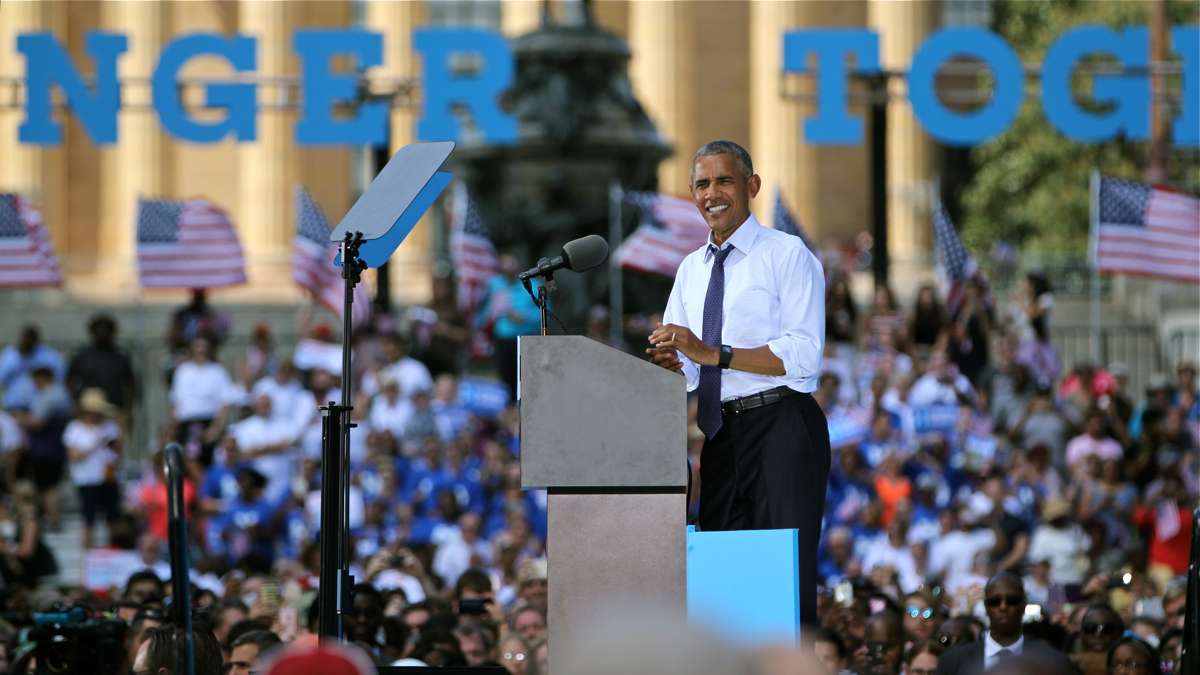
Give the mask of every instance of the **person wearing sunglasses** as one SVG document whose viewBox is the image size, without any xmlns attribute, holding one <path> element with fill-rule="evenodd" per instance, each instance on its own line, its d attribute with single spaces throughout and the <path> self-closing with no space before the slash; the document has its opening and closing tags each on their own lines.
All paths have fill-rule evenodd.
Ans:
<svg viewBox="0 0 1200 675">
<path fill-rule="evenodd" d="M 937 675 L 977 675 L 1000 665 L 1010 658 L 1021 656 L 1044 664 L 1049 672 L 1070 673 L 1075 669 L 1068 658 L 1045 642 L 1023 635 L 1023 619 L 1027 602 L 1022 580 L 1016 574 L 1004 571 L 990 578 L 985 587 L 984 600 L 989 626 L 982 638 L 968 644 L 960 645 L 946 652 L 938 662 Z"/>
<path fill-rule="evenodd" d="M 905 638 L 911 643 L 932 639 L 942 618 L 941 613 L 934 600 L 926 593 L 918 591 L 907 595 L 902 616 Z"/>
<path fill-rule="evenodd" d="M 1081 626 L 1080 637 L 1081 645 L 1085 653 L 1102 654 L 1107 655 L 1111 649 L 1121 637 L 1125 631 L 1124 623 L 1116 611 L 1104 604 L 1097 604 L 1088 608 L 1084 615 Z"/>
</svg>

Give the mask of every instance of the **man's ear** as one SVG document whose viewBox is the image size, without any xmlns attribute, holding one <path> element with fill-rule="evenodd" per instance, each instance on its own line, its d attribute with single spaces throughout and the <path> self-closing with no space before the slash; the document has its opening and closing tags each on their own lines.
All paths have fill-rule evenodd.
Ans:
<svg viewBox="0 0 1200 675">
<path fill-rule="evenodd" d="M 759 175 L 755 174 L 750 176 L 748 180 L 749 195 L 751 198 L 755 198 L 761 188 L 761 179 Z"/>
</svg>

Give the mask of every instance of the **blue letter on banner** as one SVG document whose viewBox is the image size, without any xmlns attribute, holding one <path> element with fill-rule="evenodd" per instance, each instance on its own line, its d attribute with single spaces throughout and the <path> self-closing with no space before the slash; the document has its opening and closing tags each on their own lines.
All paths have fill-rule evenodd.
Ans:
<svg viewBox="0 0 1200 675">
<path fill-rule="evenodd" d="M 1115 104 L 1112 111 L 1104 113 L 1094 113 L 1081 108 L 1076 101 L 1071 86 L 1071 76 L 1075 65 L 1085 55 L 1098 52 L 1112 53 L 1125 68 L 1145 68 L 1148 60 L 1148 41 L 1146 28 L 1128 28 L 1121 35 L 1106 26 L 1095 25 L 1078 27 L 1064 33 L 1050 47 L 1045 55 L 1042 75 L 1043 105 L 1047 118 L 1059 132 L 1077 141 L 1094 142 L 1106 140 L 1123 131 L 1128 138 L 1141 140 L 1149 137 L 1150 82 L 1145 74 L 1128 76 L 1096 75 L 1093 81 L 1093 97 L 1096 101 Z"/>
<path fill-rule="evenodd" d="M 992 32 L 978 28 L 952 28 L 938 31 L 931 35 L 914 56 L 908 78 L 909 98 L 915 114 L 929 134 L 941 142 L 954 145 L 967 145 L 983 141 L 1005 129 L 1017 115 L 1023 96 L 1024 75 L 1019 59 L 1009 46 Z M 935 91 L 935 78 L 940 64 L 954 56 L 970 56 L 983 61 L 992 71 L 995 84 L 992 99 L 977 111 L 966 113 L 952 112 L 939 101 Z"/>
<path fill-rule="evenodd" d="M 514 69 L 511 51 L 506 40 L 494 32 L 476 29 L 423 28 L 413 32 L 413 46 L 423 57 L 424 110 L 417 124 L 417 137 L 423 141 L 457 140 L 460 132 L 458 120 L 453 116 L 452 105 L 461 104 L 468 106 L 481 134 L 494 144 L 515 141 L 517 134 L 517 122 L 501 111 L 498 105 L 499 96 L 511 83 Z M 450 60 L 455 53 L 477 54 L 483 65 L 482 72 L 472 77 L 459 76 L 452 72 Z"/>
<path fill-rule="evenodd" d="M 805 121 L 805 139 L 814 143 L 837 144 L 856 144 L 862 142 L 863 130 L 862 120 L 847 115 L 846 104 L 846 55 L 855 55 L 855 72 L 874 73 L 879 71 L 879 38 L 875 32 L 863 29 L 819 29 L 789 32 L 784 34 L 783 72 L 807 72 L 806 60 L 810 52 L 817 55 L 818 108 L 816 117 Z"/>
<path fill-rule="evenodd" d="M 388 103 L 363 103 L 358 106 L 358 117 L 347 120 L 338 120 L 333 117 L 331 108 L 336 101 L 349 101 L 356 97 L 357 76 L 348 74 L 335 74 L 329 71 L 329 61 L 334 55 L 350 54 L 356 56 L 362 69 L 378 65 L 382 62 L 382 35 L 361 30 L 346 29 L 342 30 L 297 30 L 293 39 L 294 48 L 301 57 L 304 88 L 301 117 L 296 129 L 296 140 L 300 145 L 323 144 L 386 144 L 388 140 L 387 118 Z"/>
<path fill-rule="evenodd" d="M 1173 126 L 1173 141 L 1179 145 L 1194 146 L 1200 145 L 1200 26 L 1179 26 L 1172 29 L 1173 50 L 1183 58 L 1183 76 L 1180 112 Z"/>
<path fill-rule="evenodd" d="M 57 84 L 62 87 L 68 104 L 75 112 L 82 125 L 96 144 L 108 144 L 117 141 L 117 114 L 120 104 L 116 58 L 126 50 L 127 41 L 123 35 L 90 31 L 86 37 L 86 50 L 95 62 L 96 82 L 95 92 L 90 92 L 66 51 L 50 33 L 21 34 L 17 39 L 17 48 L 24 56 L 27 63 L 25 117 L 19 127 L 18 138 L 23 143 L 53 145 L 61 142 L 61 125 L 55 121 L 52 113 L 51 86 Z"/>
<path fill-rule="evenodd" d="M 255 137 L 255 84 L 212 84 L 206 86 L 205 105 L 209 107 L 225 107 L 229 111 L 224 120 L 210 123 L 197 122 L 188 116 L 182 106 L 176 88 L 178 71 L 189 59 L 200 54 L 222 55 L 238 72 L 252 71 L 256 68 L 255 39 L 247 36 L 224 37 L 216 34 L 197 33 L 174 40 L 165 47 L 152 77 L 154 106 L 165 129 L 181 139 L 201 143 L 211 143 L 219 141 L 232 131 L 238 141 L 252 141 Z"/>
</svg>

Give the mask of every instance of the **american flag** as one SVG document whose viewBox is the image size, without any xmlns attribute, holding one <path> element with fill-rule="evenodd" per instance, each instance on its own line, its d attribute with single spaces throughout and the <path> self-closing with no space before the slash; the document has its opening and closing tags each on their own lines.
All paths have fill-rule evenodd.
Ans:
<svg viewBox="0 0 1200 675">
<path fill-rule="evenodd" d="M 15 288 L 46 287 L 59 287 L 62 283 L 62 275 L 39 211 L 19 194 L 0 194 L 0 287 Z"/>
<path fill-rule="evenodd" d="M 457 300 L 460 307 L 468 312 L 473 312 L 484 295 L 488 281 L 497 271 L 497 253 L 488 236 L 488 230 L 480 215 L 477 205 L 462 182 L 456 186 L 452 209 L 451 255 L 457 277 Z"/>
<path fill-rule="evenodd" d="M 204 199 L 178 201 L 139 199 L 137 218 L 137 248 L 140 282 L 143 287 L 170 288 L 211 288 L 245 283 L 246 277 L 243 253 L 235 228 L 225 212 Z"/>
<path fill-rule="evenodd" d="M 781 189 L 777 187 L 775 191 L 773 222 L 774 229 L 791 235 L 798 236 L 809 250 L 816 255 L 817 251 L 812 241 L 786 204 Z"/>
<path fill-rule="evenodd" d="M 626 200 L 640 209 L 644 222 L 618 247 L 615 256 L 621 268 L 673 277 L 685 257 L 705 244 L 711 231 L 693 202 L 680 198 L 651 192 L 630 192 L 625 195 Z"/>
<path fill-rule="evenodd" d="M 344 295 L 344 283 L 340 267 L 335 266 L 334 262 L 339 250 L 338 244 L 330 241 L 331 228 L 322 210 L 303 187 L 296 186 L 296 231 L 292 261 L 292 277 L 297 284 L 311 293 L 315 299 L 339 317 L 343 317 Z M 370 299 L 364 282 L 360 281 L 355 287 L 352 308 L 352 323 L 359 326 L 368 318 L 370 311 Z"/>
<path fill-rule="evenodd" d="M 953 313 L 962 299 L 965 282 L 977 272 L 977 265 L 975 259 L 966 249 L 940 199 L 935 197 L 933 208 L 933 220 L 935 240 L 935 251 L 938 273 L 949 286 L 946 302 L 947 311 Z"/>
<path fill-rule="evenodd" d="M 1095 263 L 1099 272 L 1134 274 L 1200 283 L 1200 199 L 1149 185 L 1116 179 L 1100 177 L 1099 194 L 1095 201 L 1098 212 L 1093 214 Z"/>
</svg>

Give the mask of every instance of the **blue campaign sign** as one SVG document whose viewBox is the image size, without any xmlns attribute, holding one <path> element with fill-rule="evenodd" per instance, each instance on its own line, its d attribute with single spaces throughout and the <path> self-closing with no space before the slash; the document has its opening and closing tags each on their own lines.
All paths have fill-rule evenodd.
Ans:
<svg viewBox="0 0 1200 675">
<path fill-rule="evenodd" d="M 828 423 L 831 448 L 837 448 L 849 445 L 858 445 L 866 439 L 869 431 L 869 420 L 856 415 L 842 413 L 833 415 L 828 418 Z"/>
<path fill-rule="evenodd" d="M 872 31 L 863 29 L 818 29 L 790 32 L 784 35 L 783 67 L 785 72 L 807 73 L 807 60 L 810 55 L 816 56 L 818 100 L 817 117 L 805 122 L 805 134 L 808 139 L 820 139 L 824 143 L 858 144 L 863 139 L 863 124 L 861 119 L 849 116 L 846 105 L 846 73 L 845 62 L 847 55 L 855 58 L 855 72 L 869 74 L 879 72 L 879 36 Z"/>
<path fill-rule="evenodd" d="M 997 35 L 981 28 L 953 28 L 935 32 L 923 43 L 914 56 L 908 77 L 909 98 L 915 115 L 934 138 L 951 145 L 967 145 L 981 142 L 999 133 L 1009 126 L 1018 113 L 1023 96 L 1024 76 L 1021 63 L 1015 52 Z M 958 112 L 947 108 L 938 98 L 935 86 L 936 72 L 949 59 L 958 56 L 970 56 L 982 61 L 992 72 L 995 85 L 991 99 L 975 112 Z"/>
<path fill-rule="evenodd" d="M 423 55 L 423 109 L 416 126 L 419 140 L 456 140 L 461 132 L 454 108 L 466 107 L 484 139 L 504 144 L 516 140 L 517 122 L 499 108 L 499 98 L 512 82 L 514 67 L 510 45 L 499 33 L 478 29 L 438 27 L 414 31 L 414 48 Z M 300 117 L 295 128 L 296 142 L 301 146 L 386 144 L 388 140 L 388 102 L 359 102 L 360 74 L 383 63 L 383 35 L 359 29 L 296 30 L 291 43 L 300 63 Z M 50 33 L 19 34 L 16 48 L 25 58 L 25 117 L 18 130 L 21 144 L 58 145 L 62 138 L 61 122 L 53 117 L 53 87 L 63 90 L 67 106 L 95 144 L 117 143 L 117 117 L 120 107 L 118 59 L 128 48 L 126 35 L 93 30 L 86 35 L 85 52 L 91 64 L 76 65 L 59 39 Z M 225 112 L 223 119 L 203 122 L 187 113 L 179 97 L 178 73 L 195 56 L 214 56 L 224 59 L 235 74 L 251 73 L 256 69 L 257 37 L 239 34 L 231 36 L 197 32 L 180 36 L 165 44 L 151 80 L 153 106 L 165 131 L 178 139 L 200 144 L 216 143 L 231 135 L 240 143 L 256 140 L 256 85 L 248 82 L 211 83 L 205 86 L 205 107 Z M 451 58 L 463 54 L 477 55 L 483 67 L 470 78 L 451 71 Z M 335 57 L 352 57 L 355 73 L 337 73 L 330 66 Z M 335 105 L 356 102 L 352 116 L 334 115 Z M 95 72 L 95 85 L 89 88 L 81 72 Z"/>
<path fill-rule="evenodd" d="M 505 385 L 495 381 L 472 377 L 462 377 L 458 384 L 458 402 L 470 412 L 484 418 L 493 418 L 502 413 L 508 403 L 508 391 Z"/>
<path fill-rule="evenodd" d="M 1148 138 L 1150 84 L 1147 72 L 1147 29 L 1139 26 L 1117 31 L 1105 26 L 1085 25 L 1064 32 L 1045 53 L 1042 76 L 1042 105 L 1048 120 L 1065 136 L 1078 142 L 1103 142 L 1121 135 L 1133 141 Z M 1019 111 L 1025 87 L 1025 71 L 1014 50 L 1000 36 L 981 28 L 957 27 L 936 31 L 916 50 L 907 76 L 909 101 L 919 122 L 932 137 L 948 145 L 980 144 L 1008 128 Z M 815 144 L 856 144 L 862 141 L 862 120 L 849 114 L 846 105 L 846 58 L 853 56 L 855 73 L 878 72 L 878 33 L 864 29 L 812 29 L 790 31 L 784 34 L 783 72 L 806 74 L 810 55 L 816 62 L 818 100 L 816 114 L 804 122 L 805 141 Z M 1174 143 L 1184 146 L 1200 146 L 1200 26 L 1175 26 L 1171 31 L 1171 49 L 1182 63 L 1180 106 L 1173 127 Z M 962 111 L 950 109 L 939 100 L 935 88 L 935 75 L 948 59 L 966 56 L 982 61 L 991 72 L 994 86 L 990 99 L 975 111 Z M 1085 56 L 1110 54 L 1128 70 L 1127 74 L 1095 74 L 1091 99 L 1111 109 L 1097 112 L 1087 110 L 1075 101 L 1070 82 L 1072 73 Z"/>
<path fill-rule="evenodd" d="M 929 434 L 950 435 L 954 433 L 959 419 L 959 406 L 952 404 L 937 404 L 928 406 L 913 408 L 913 414 L 915 433 L 919 435 Z"/>
<path fill-rule="evenodd" d="M 1144 27 L 1113 28 L 1087 25 L 1066 30 L 1047 50 L 1043 64 L 1041 96 L 1045 116 L 1065 137 L 1082 142 L 1101 142 L 1120 136 L 1135 140 L 1147 138 L 1149 94 L 1147 31 Z M 915 52 L 907 78 L 910 103 L 918 120 L 931 136 L 948 145 L 981 143 L 1008 128 L 1017 114 L 1024 94 L 1025 72 L 1014 50 L 997 35 L 981 28 L 956 27 L 934 32 Z M 419 140 L 458 140 L 462 132 L 456 111 L 467 111 L 482 139 L 502 145 L 516 140 L 518 123 L 500 108 L 500 98 L 514 80 L 515 68 L 511 45 L 500 33 L 477 28 L 425 27 L 413 32 L 413 48 L 422 58 L 420 118 L 415 123 Z M 53 88 L 60 88 L 68 108 L 95 144 L 117 143 L 117 116 L 120 106 L 118 61 L 129 46 L 125 34 L 91 30 L 86 36 L 83 63 L 75 64 L 59 39 L 49 32 L 19 34 L 15 45 L 25 61 L 24 117 L 17 132 L 20 143 L 56 146 L 62 139 L 61 121 L 53 116 Z M 300 117 L 295 130 L 298 145 L 358 145 L 388 142 L 388 103 L 360 100 L 361 75 L 383 64 L 383 35 L 356 28 L 296 30 L 291 41 L 300 63 Z M 255 140 L 256 84 L 242 81 L 208 83 L 204 89 L 204 107 L 224 115 L 189 115 L 179 98 L 178 72 L 197 55 L 226 60 L 233 75 L 252 74 L 257 66 L 257 37 L 194 33 L 177 37 L 165 44 L 152 77 L 152 102 L 165 130 L 182 141 L 212 144 L 230 136 L 240 143 Z M 864 137 L 863 119 L 849 113 L 846 100 L 848 76 L 879 73 L 880 34 L 866 28 L 827 28 L 785 31 L 781 43 L 783 73 L 817 73 L 816 114 L 804 122 L 805 141 L 814 144 L 859 144 Z M 1200 25 L 1172 27 L 1170 48 L 1182 63 L 1179 104 L 1173 127 L 1174 143 L 1183 146 L 1200 146 Z M 954 110 L 941 103 L 935 91 L 935 73 L 950 59 L 965 56 L 980 60 L 990 69 L 995 86 L 990 99 L 975 111 Z M 1110 54 L 1126 68 L 1124 73 L 1094 75 L 1092 98 L 1102 109 L 1093 111 L 1077 103 L 1071 91 L 1071 74 L 1085 57 Z M 355 73 L 336 73 L 330 65 L 333 58 L 351 57 Z M 466 54 L 479 66 L 467 75 L 452 66 Z M 335 105 L 353 103 L 352 115 L 334 115 Z M 81 72 L 95 72 L 94 84 L 88 86 Z"/>
<path fill-rule="evenodd" d="M 778 644 L 797 645 L 800 635 L 798 548 L 798 530 L 792 529 L 700 532 L 689 526 L 687 536 L 687 601 L 689 621 L 704 625 L 742 646 L 756 646 Z"/>
</svg>

